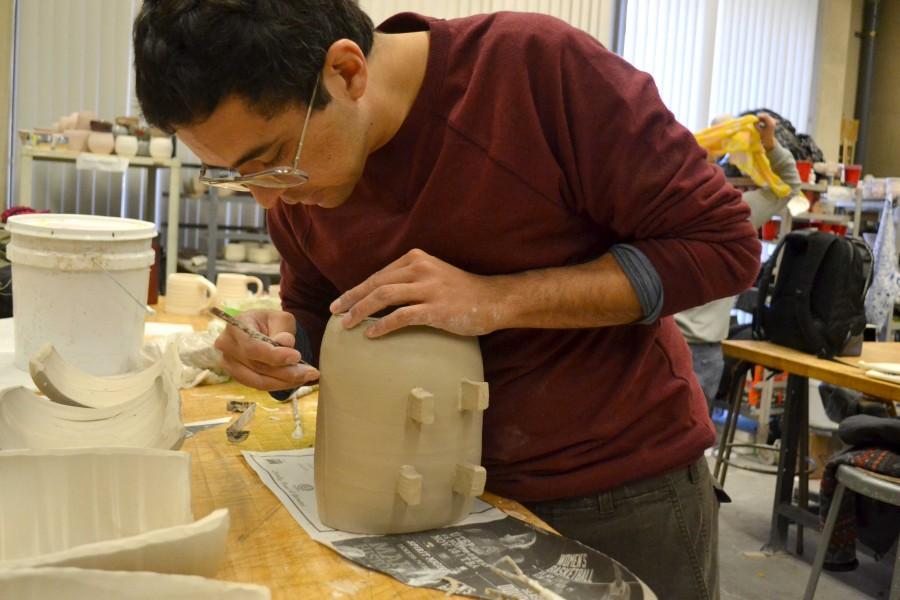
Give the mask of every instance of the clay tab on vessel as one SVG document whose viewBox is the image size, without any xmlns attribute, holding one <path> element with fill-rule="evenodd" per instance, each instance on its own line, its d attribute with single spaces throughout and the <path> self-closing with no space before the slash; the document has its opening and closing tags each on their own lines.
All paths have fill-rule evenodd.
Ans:
<svg viewBox="0 0 900 600">
<path fill-rule="evenodd" d="M 467 379 L 462 379 L 460 386 L 460 392 L 459 409 L 462 411 L 483 411 L 487 409 L 489 404 L 489 399 L 488 383 L 481 381 L 474 381 Z"/>
<path fill-rule="evenodd" d="M 454 492 L 466 497 L 477 497 L 484 493 L 486 482 L 486 471 L 482 466 L 470 464 L 457 464 L 453 485 Z"/>
<path fill-rule="evenodd" d="M 435 422 L 435 402 L 433 394 L 422 388 L 413 388 L 409 395 L 408 412 L 410 419 L 424 425 L 429 425 Z"/>
<path fill-rule="evenodd" d="M 397 493 L 406 504 L 410 506 L 416 506 L 421 503 L 423 482 L 422 475 L 418 473 L 414 467 L 410 465 L 403 465 L 400 469 L 399 479 L 397 486 Z"/>
</svg>

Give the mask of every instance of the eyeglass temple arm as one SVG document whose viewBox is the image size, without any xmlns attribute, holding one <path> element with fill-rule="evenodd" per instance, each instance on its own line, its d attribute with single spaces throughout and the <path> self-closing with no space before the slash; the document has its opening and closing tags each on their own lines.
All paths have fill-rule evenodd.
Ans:
<svg viewBox="0 0 900 600">
<path fill-rule="evenodd" d="M 317 76 L 312 95 L 309 102 L 306 116 L 302 130 L 300 139 L 293 162 L 293 168 L 297 169 L 308 125 L 315 101 L 320 78 Z"/>
</svg>

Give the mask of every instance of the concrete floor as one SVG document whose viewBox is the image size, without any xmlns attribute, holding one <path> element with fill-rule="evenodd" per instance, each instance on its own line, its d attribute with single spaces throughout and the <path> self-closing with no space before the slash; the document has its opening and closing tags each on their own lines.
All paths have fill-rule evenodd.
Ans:
<svg viewBox="0 0 900 600">
<path fill-rule="evenodd" d="M 725 488 L 733 503 L 722 505 L 719 518 L 719 550 L 721 589 L 721 600 L 750 600 L 799 599 L 803 596 L 811 565 L 820 537 L 818 533 L 805 530 L 804 556 L 798 557 L 794 554 L 765 556 L 758 552 L 767 540 L 775 485 L 774 476 L 733 468 L 729 468 Z M 847 600 L 859 598 L 887 598 L 891 578 L 893 557 L 889 556 L 876 563 L 870 555 L 858 551 L 860 566 L 854 571 L 846 573 L 831 573 L 823 570 L 817 589 L 816 600 Z M 793 553 L 795 546 L 795 527 L 791 527 L 790 546 Z M 709 458 L 711 471 L 713 467 L 713 459 Z"/>
</svg>

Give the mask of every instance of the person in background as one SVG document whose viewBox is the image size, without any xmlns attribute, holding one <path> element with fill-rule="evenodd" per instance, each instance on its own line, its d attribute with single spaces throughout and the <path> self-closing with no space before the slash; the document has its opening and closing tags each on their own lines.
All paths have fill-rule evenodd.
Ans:
<svg viewBox="0 0 900 600">
<path fill-rule="evenodd" d="M 217 341 L 226 369 L 241 383 L 280 394 L 319 376 L 317 369 L 298 363 L 301 357 L 316 366 L 325 323 L 335 314 L 345 328 L 362 327 L 373 340 L 409 325 L 427 326 L 466 336 L 478 336 L 491 398 L 484 419 L 482 459 L 490 491 L 524 503 L 562 533 L 622 561 L 663 598 L 707 600 L 718 597 L 717 497 L 703 452 L 716 439 L 685 343 L 670 315 L 749 287 L 759 268 L 759 244 L 739 194 L 661 101 L 652 79 L 600 45 L 593 37 L 557 19 L 535 14 L 500 12 L 444 21 L 404 12 L 377 26 L 351 0 L 144 0 L 134 27 L 136 90 L 146 120 L 176 134 L 203 161 L 205 181 L 214 185 L 245 186 L 267 211 L 268 232 L 282 257 L 282 311 L 245 312 L 240 319 L 288 347 L 272 347 L 229 325 Z"/>
<path fill-rule="evenodd" d="M 721 342 L 728 337 L 730 326 L 730 314 L 735 302 L 735 297 L 727 297 L 675 314 L 675 320 L 690 348 L 694 371 L 702 389 L 710 410 L 720 384 L 724 366 Z M 767 113 L 760 111 L 758 127 L 762 144 L 774 173 L 791 187 L 791 194 L 779 199 L 769 188 L 761 188 L 745 191 L 741 196 L 750 209 L 750 221 L 754 229 L 758 229 L 785 208 L 790 198 L 800 190 L 801 180 L 792 154 L 779 144 L 775 137 L 777 121 Z M 725 120 L 720 118 L 715 121 Z"/>
</svg>

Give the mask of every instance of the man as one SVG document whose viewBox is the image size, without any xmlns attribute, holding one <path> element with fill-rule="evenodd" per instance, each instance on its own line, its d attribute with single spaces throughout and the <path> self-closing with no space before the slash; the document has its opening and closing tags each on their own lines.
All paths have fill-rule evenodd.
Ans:
<svg viewBox="0 0 900 600">
<path fill-rule="evenodd" d="M 727 297 L 675 314 L 675 321 L 688 343 L 692 356 L 693 368 L 707 401 L 710 412 L 722 377 L 724 366 L 721 342 L 729 336 L 731 310 L 734 305 L 734 298 Z M 785 183 L 791 187 L 791 193 L 782 198 L 777 197 L 772 190 L 764 187 L 743 192 L 743 200 L 751 210 L 750 223 L 757 230 L 786 207 L 791 197 L 799 192 L 801 181 L 793 155 L 776 141 L 776 128 L 778 124 L 772 116 L 764 111 L 757 114 L 760 120 L 757 125 L 763 147 L 773 172 Z M 726 116 L 718 120 L 724 120 L 732 117 Z"/>
<path fill-rule="evenodd" d="M 683 338 L 668 315 L 747 288 L 758 269 L 759 246 L 739 195 L 662 104 L 649 76 L 638 72 L 583 33 L 549 17 L 504 13 L 441 22 L 412 14 L 394 16 L 373 33 L 371 22 L 351 0 L 161 2 L 145 1 L 134 32 L 138 96 L 146 119 L 177 134 L 208 165 L 237 169 L 238 175 L 207 169 L 203 176 L 223 186 L 244 183 L 265 209 L 271 236 L 283 257 L 281 292 L 285 311 L 244 314 L 248 323 L 299 351 L 260 344 L 229 327 L 216 344 L 236 380 L 266 390 L 287 390 L 319 376 L 298 358 L 315 364 L 325 322 L 331 313 L 342 313 L 345 327 L 394 307 L 366 330 L 372 338 L 415 323 L 479 337 L 492 404 L 484 416 L 483 456 L 490 491 L 520 500 L 562 532 L 620 560 L 665 598 L 717 598 L 716 528 L 717 504 L 703 453 L 715 437 Z"/>
</svg>

